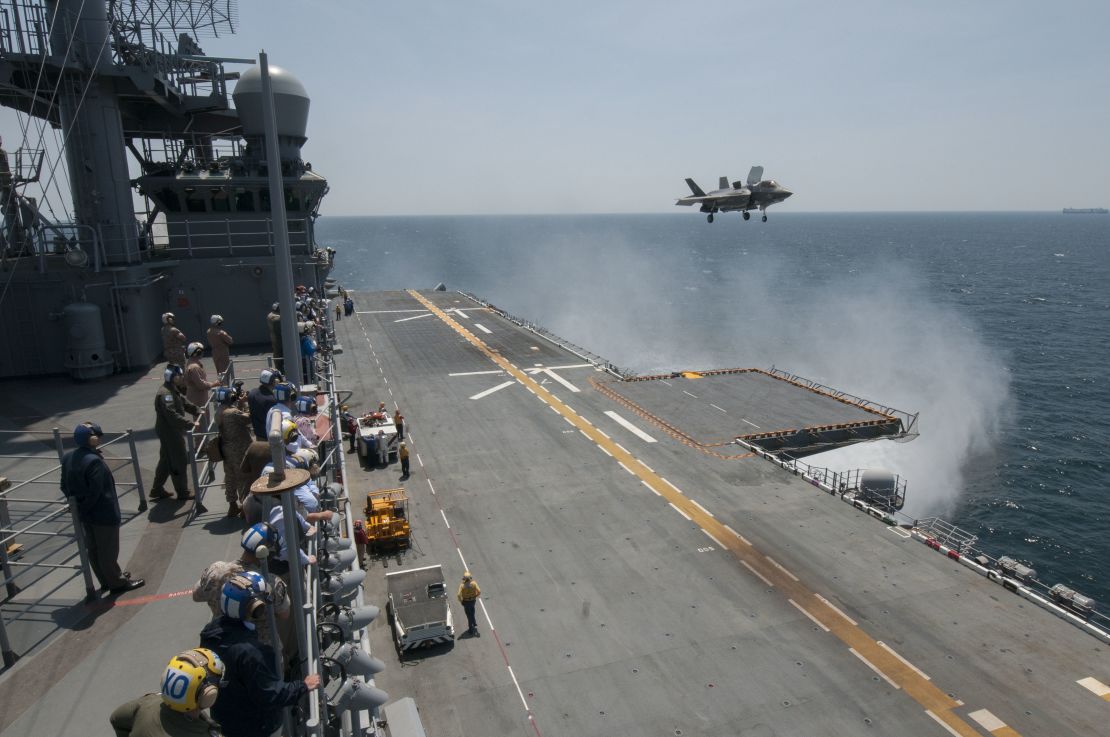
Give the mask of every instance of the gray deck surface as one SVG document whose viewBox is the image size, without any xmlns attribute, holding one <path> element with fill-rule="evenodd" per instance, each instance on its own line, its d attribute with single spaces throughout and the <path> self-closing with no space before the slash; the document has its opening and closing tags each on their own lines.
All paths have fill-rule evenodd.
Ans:
<svg viewBox="0 0 1110 737">
<path fill-rule="evenodd" d="M 345 383 L 370 405 L 380 400 L 399 403 L 412 431 L 413 475 L 408 481 L 414 539 L 411 552 L 372 564 L 367 586 L 370 600 L 384 596 L 384 579 L 374 571 L 441 563 L 451 587 L 468 565 L 482 588 L 481 635 L 401 664 L 389 656 L 389 634 L 384 622 L 373 625 L 372 643 L 390 666 L 376 680 L 395 697 L 414 695 L 430 735 L 861 735 L 945 735 L 921 704 L 880 678 L 841 641 L 811 623 L 776 587 L 770 588 L 517 382 L 503 373 L 449 375 L 499 368 L 434 316 L 403 322 L 382 313 L 342 322 Z M 533 378 L 658 472 L 859 623 L 869 637 L 884 642 L 931 677 L 932 684 L 966 703 L 954 711 L 980 735 L 989 733 L 966 715 L 985 708 L 1023 735 L 1095 735 L 1110 714 L 1110 705 L 1075 683 L 1086 676 L 1109 679 L 1105 646 L 929 550 L 759 459 L 728 461 L 707 457 L 669 438 L 590 388 L 591 367 L 556 372 L 581 391 L 575 393 L 539 372 Z M 583 363 L 485 310 L 469 310 L 457 322 L 522 369 Z M 358 309 L 366 312 L 405 303 L 397 295 L 357 294 Z M 659 441 L 648 444 L 603 414 L 613 409 Z M 396 470 L 384 469 L 366 473 L 366 482 L 383 488 L 397 484 Z M 468 307 L 459 294 L 426 292 L 440 308 Z M 428 359 L 420 366 L 411 359 L 414 348 Z M 512 385 L 473 399 L 508 380 Z"/>
<path fill-rule="evenodd" d="M 413 476 L 401 483 L 398 465 L 364 471 L 352 467 L 348 485 L 354 500 L 377 488 L 407 487 L 413 548 L 370 563 L 366 599 L 385 607 L 386 572 L 442 563 L 456 622 L 466 620 L 452 592 L 466 566 L 481 585 L 480 636 L 397 660 L 384 614 L 370 629 L 375 654 L 388 664 L 376 682 L 396 699 L 414 696 L 429 736 L 448 737 L 511 735 L 623 736 L 948 735 L 925 711 L 919 687 L 897 689 L 851 653 L 841 634 L 859 648 L 880 640 L 932 678 L 927 685 L 964 702 L 952 712 L 966 723 L 965 736 L 991 734 L 968 714 L 987 709 L 1021 735 L 1087 736 L 1105 734 L 1110 704 L 1075 682 L 1088 676 L 1110 683 L 1107 646 L 762 460 L 711 458 L 670 438 L 590 387 L 587 377 L 603 375 L 567 353 L 451 293 L 423 293 L 441 307 L 465 309 L 451 317 L 498 352 L 621 446 L 798 578 L 763 567 L 771 587 L 740 561 L 755 554 L 725 550 L 589 439 L 435 315 L 399 322 L 422 308 L 412 296 L 398 292 L 354 295 L 359 315 L 339 322 L 341 380 L 357 409 L 399 405 L 408 422 Z M 208 562 L 237 555 L 237 529 L 215 512 L 185 528 L 177 505 L 163 502 L 125 527 L 123 558 L 149 585 L 124 600 L 159 593 L 164 597 L 107 611 L 71 630 L 0 678 L 0 734 L 5 736 L 106 734 L 108 713 L 118 704 L 154 689 L 170 655 L 195 643 L 208 609 L 174 593 L 188 589 Z M 72 399 L 27 400 L 44 422 L 70 426 L 92 408 L 149 432 L 154 381 L 133 380 L 108 396 L 86 387 L 91 400 L 74 413 Z M 790 602 L 818 612 L 818 593 L 859 624 L 825 632 Z M 658 442 L 649 443 L 604 414 L 614 410 Z M 143 440 L 144 473 L 151 474 L 157 449 Z M 905 669 L 887 673 L 902 684 L 910 673 Z M 540 370 L 562 366 L 554 372 L 578 392 Z M 59 619 L 79 605 L 61 601 Z"/>
<path fill-rule="evenodd" d="M 761 373 L 712 374 L 693 379 L 685 377 L 609 383 L 612 389 L 645 410 L 684 432 L 702 445 L 727 443 L 739 436 L 778 431 L 883 419 L 881 415 Z"/>
</svg>

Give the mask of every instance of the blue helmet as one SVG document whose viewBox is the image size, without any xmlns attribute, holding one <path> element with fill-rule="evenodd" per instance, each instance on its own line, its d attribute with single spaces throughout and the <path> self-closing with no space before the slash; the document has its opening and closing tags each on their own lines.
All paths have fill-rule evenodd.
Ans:
<svg viewBox="0 0 1110 737">
<path fill-rule="evenodd" d="M 250 552 L 258 557 L 263 557 L 261 549 L 265 548 L 269 552 L 276 552 L 278 541 L 277 533 L 271 525 L 265 522 L 261 522 L 254 525 L 244 532 L 241 541 L 241 547 L 246 551 Z"/>
<path fill-rule="evenodd" d="M 317 405 L 315 400 L 308 396 L 299 396 L 296 401 L 294 409 L 301 414 L 313 414 L 317 412 Z"/>
<path fill-rule="evenodd" d="M 267 590 L 267 584 L 262 575 L 254 571 L 247 570 L 232 577 L 224 584 L 220 598 L 220 610 L 226 616 L 243 621 L 257 621 L 265 615 L 265 609 Z"/>
<path fill-rule="evenodd" d="M 226 387 L 220 387 L 215 390 L 214 396 L 217 403 L 222 404 L 231 404 L 238 400 L 239 395 L 237 389 Z"/>
<path fill-rule="evenodd" d="M 104 435 L 101 427 L 96 423 L 90 422 L 86 422 L 79 425 L 74 429 L 73 436 L 75 442 L 78 446 L 87 447 L 92 436 L 100 437 Z"/>
<path fill-rule="evenodd" d="M 297 396 L 297 390 L 293 384 L 286 382 L 277 383 L 273 388 L 273 392 L 276 399 L 283 404 L 287 404 Z"/>
</svg>

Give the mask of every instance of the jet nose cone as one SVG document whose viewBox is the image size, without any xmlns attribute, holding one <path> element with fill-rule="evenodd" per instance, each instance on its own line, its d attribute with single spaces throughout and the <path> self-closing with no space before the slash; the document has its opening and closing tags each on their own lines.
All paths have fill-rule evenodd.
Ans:
<svg viewBox="0 0 1110 737">
<path fill-rule="evenodd" d="M 792 196 L 793 192 L 785 188 L 780 189 L 780 194 L 783 199 L 786 199 Z"/>
</svg>

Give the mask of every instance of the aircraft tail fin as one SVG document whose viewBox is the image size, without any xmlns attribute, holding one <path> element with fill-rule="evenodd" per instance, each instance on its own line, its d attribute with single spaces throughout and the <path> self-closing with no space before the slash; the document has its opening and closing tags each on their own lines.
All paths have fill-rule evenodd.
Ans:
<svg viewBox="0 0 1110 737">
<path fill-rule="evenodd" d="M 692 192 L 695 196 L 702 197 L 706 196 L 704 191 L 696 184 L 692 178 L 686 178 L 685 180 Z"/>
<path fill-rule="evenodd" d="M 730 184 L 727 176 L 720 176 L 719 179 L 719 189 L 726 189 L 730 188 Z"/>
<path fill-rule="evenodd" d="M 752 185 L 761 181 L 763 175 L 764 167 L 756 165 L 752 167 L 746 180 L 748 185 Z"/>
</svg>

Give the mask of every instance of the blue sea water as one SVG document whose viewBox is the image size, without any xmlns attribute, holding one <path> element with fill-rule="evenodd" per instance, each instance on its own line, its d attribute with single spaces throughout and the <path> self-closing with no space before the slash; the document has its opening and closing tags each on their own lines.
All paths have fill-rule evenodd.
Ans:
<svg viewBox="0 0 1110 737">
<path fill-rule="evenodd" d="M 317 227 L 320 241 L 339 250 L 335 275 L 347 287 L 362 289 L 428 288 L 443 280 L 449 288 L 471 291 L 635 372 L 771 365 L 919 415 L 920 437 L 908 443 L 873 443 L 815 456 L 809 461 L 836 469 L 887 466 L 909 479 L 907 513 L 919 517 L 937 514 L 980 536 L 980 545 L 994 555 L 1008 554 L 1032 564 L 1046 583 L 1062 582 L 1110 604 L 1110 272 L 1110 216 L 988 213 L 802 214 L 773 210 L 768 224 L 726 216 L 711 225 L 695 213 L 648 215 L 321 218 Z"/>
</svg>

